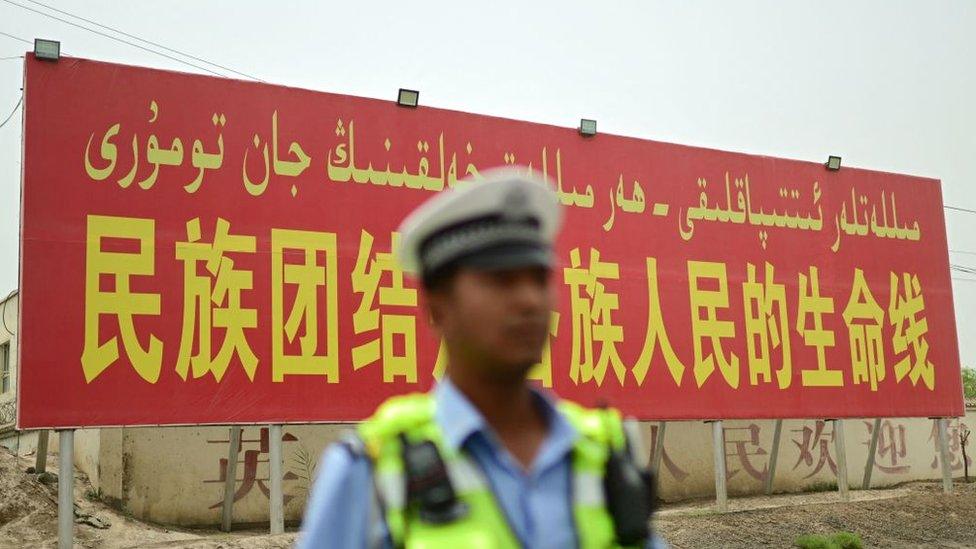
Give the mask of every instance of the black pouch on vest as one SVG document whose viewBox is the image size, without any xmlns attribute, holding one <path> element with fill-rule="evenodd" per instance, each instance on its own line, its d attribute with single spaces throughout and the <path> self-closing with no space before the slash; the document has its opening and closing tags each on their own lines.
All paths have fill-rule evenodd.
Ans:
<svg viewBox="0 0 976 549">
<path fill-rule="evenodd" d="M 641 468 L 625 452 L 613 451 L 608 459 L 604 481 L 604 486 L 607 508 L 613 519 L 617 542 L 623 545 L 635 545 L 651 537 L 650 521 L 656 505 L 656 484 L 653 474 L 650 470 Z"/>
<path fill-rule="evenodd" d="M 415 443 L 409 441 L 401 433 L 400 438 L 407 487 L 407 502 L 418 505 L 421 519 L 431 524 L 443 524 L 462 518 L 468 511 L 467 506 L 458 499 L 450 479 L 446 465 L 435 443 L 429 440 Z"/>
</svg>

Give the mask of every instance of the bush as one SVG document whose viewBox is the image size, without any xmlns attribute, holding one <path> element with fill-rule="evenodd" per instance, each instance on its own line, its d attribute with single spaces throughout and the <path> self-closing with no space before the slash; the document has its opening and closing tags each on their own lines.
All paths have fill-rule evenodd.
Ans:
<svg viewBox="0 0 976 549">
<path fill-rule="evenodd" d="M 794 542 L 794 545 L 802 549 L 836 549 L 835 545 L 831 544 L 827 537 L 820 535 L 807 534 L 798 537 Z"/>
<path fill-rule="evenodd" d="M 856 534 L 849 532 L 841 532 L 833 535 L 833 541 L 842 549 L 862 549 L 862 543 L 860 539 Z"/>
<path fill-rule="evenodd" d="M 965 398 L 970 399 L 976 399 L 976 369 L 970 368 L 962 368 L 962 378 Z"/>
<path fill-rule="evenodd" d="M 822 535 L 808 534 L 800 536 L 794 541 L 794 546 L 804 549 L 862 549 L 863 545 L 860 539 L 856 534 L 848 532 L 840 532 L 829 537 Z"/>
</svg>

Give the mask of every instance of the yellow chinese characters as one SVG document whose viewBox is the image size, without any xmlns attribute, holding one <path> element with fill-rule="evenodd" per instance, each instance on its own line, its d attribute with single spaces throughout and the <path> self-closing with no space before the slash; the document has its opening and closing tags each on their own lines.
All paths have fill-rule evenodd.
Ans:
<svg viewBox="0 0 976 549">
<path fill-rule="evenodd" d="M 588 268 L 582 268 L 579 248 L 574 248 L 570 254 L 570 267 L 564 268 L 564 283 L 570 287 L 573 335 L 570 374 L 573 383 L 595 381 L 599 387 L 603 383 L 608 366 L 612 367 L 619 383 L 624 384 L 626 369 L 619 356 L 616 345 L 623 341 L 623 328 L 614 324 L 610 315 L 619 308 L 618 294 L 606 291 L 602 280 L 619 280 L 619 268 L 617 264 L 600 260 L 600 251 L 591 248 Z M 600 355 L 594 360 L 594 343 L 600 343 Z"/>
<path fill-rule="evenodd" d="M 383 379 L 387 384 L 399 376 L 411 384 L 417 381 L 416 319 L 413 314 L 380 313 L 378 305 L 382 307 L 417 307 L 417 293 L 415 289 L 405 287 L 403 273 L 397 265 L 391 252 L 373 252 L 374 237 L 363 229 L 361 236 L 357 260 L 351 276 L 353 291 L 360 295 L 359 307 L 353 315 L 353 325 L 356 335 L 380 330 L 381 335 L 352 349 L 353 368 L 358 370 L 382 358 Z M 391 233 L 391 249 L 396 249 L 400 234 Z M 389 283 L 383 284 L 384 275 L 388 275 Z"/>
<path fill-rule="evenodd" d="M 154 221 L 150 219 L 88 215 L 87 223 L 84 347 L 81 358 L 82 367 L 87 383 L 92 381 L 119 358 L 118 335 L 100 344 L 100 315 L 110 315 L 116 318 L 126 356 L 138 375 L 150 383 L 156 383 L 160 375 L 163 343 L 152 334 L 148 339 L 148 350 L 141 346 L 134 324 L 134 316 L 160 315 L 160 294 L 135 292 L 130 289 L 132 277 L 153 275 L 155 270 L 155 248 Z M 108 239 L 124 244 L 126 249 L 137 243 L 137 251 L 110 251 L 106 249 Z"/>
<path fill-rule="evenodd" d="M 821 296 L 820 291 L 818 268 L 810 266 L 809 271 L 809 276 L 799 273 L 799 300 L 796 324 L 796 330 L 802 336 L 805 345 L 815 347 L 817 352 L 817 370 L 806 369 L 802 371 L 801 383 L 805 386 L 843 386 L 843 372 L 836 370 L 828 370 L 826 363 L 826 347 L 835 347 L 835 335 L 833 330 L 825 329 L 823 323 L 823 315 L 835 312 L 833 298 Z M 806 322 L 810 316 L 810 323 Z"/>
<path fill-rule="evenodd" d="M 90 214 L 87 218 L 85 278 L 84 345 L 79 361 L 89 384 L 115 363 L 129 376 L 128 365 L 146 382 L 157 383 L 162 373 L 164 343 L 176 346 L 176 329 L 180 330 L 178 349 L 171 347 L 167 364 L 184 382 L 205 378 L 219 383 L 238 367 L 253 382 L 260 364 L 263 376 L 280 383 L 289 375 L 316 376 L 328 383 L 340 382 L 340 363 L 351 359 L 351 377 L 364 375 L 388 383 L 420 383 L 431 369 L 418 363 L 417 289 L 409 284 L 392 255 L 400 237 L 395 231 L 378 237 L 359 228 L 358 250 L 349 277 L 353 301 L 344 310 L 355 338 L 339 348 L 338 238 L 335 233 L 285 229 L 270 230 L 270 285 L 257 281 L 263 295 L 254 294 L 258 258 L 257 236 L 241 234 L 223 217 L 209 222 L 194 217 L 185 223 L 186 237 L 175 243 L 175 252 L 166 252 L 170 265 L 182 269 L 183 292 L 167 296 L 166 311 L 182 310 L 182 317 L 159 318 L 163 309 L 161 293 L 153 284 L 166 280 L 167 268 L 157 275 L 155 220 Z M 691 364 L 696 386 L 701 389 L 711 378 L 715 390 L 727 391 L 750 385 L 773 391 L 791 388 L 795 371 L 801 387 L 841 388 L 849 383 L 876 394 L 886 381 L 935 389 L 935 366 L 930 359 L 929 324 L 918 274 L 889 272 L 889 305 L 883 308 L 883 287 L 872 292 L 865 270 L 857 267 L 842 288 L 835 277 L 822 287 L 817 266 L 806 266 L 799 271 L 795 320 L 787 300 L 787 283 L 777 280 L 774 265 L 746 263 L 745 273 L 723 262 L 680 260 L 664 272 L 680 283 L 687 268 L 689 315 L 683 316 L 683 288 L 662 301 L 658 259 L 645 257 L 643 271 L 623 268 L 594 248 L 573 248 L 562 274 L 570 305 L 569 364 L 566 370 L 554 368 L 553 341 L 559 333 L 560 313 L 553 310 L 541 360 L 527 375 L 545 387 L 559 387 L 567 374 L 574 384 L 604 385 L 609 373 L 624 388 L 629 370 L 638 386 L 645 386 L 656 354 L 678 388 Z M 646 276 L 647 312 L 643 341 L 636 362 L 630 363 L 638 347 L 624 348 L 624 325 L 641 324 L 642 288 L 630 294 L 623 290 L 641 276 Z M 256 307 L 270 296 L 270 323 L 262 322 L 260 334 L 271 334 L 270 349 L 260 349 L 257 320 L 268 313 Z M 842 319 L 849 341 L 850 377 L 847 381 L 846 351 L 833 350 Z M 441 341 L 432 376 L 442 376 L 449 357 Z M 809 363 L 793 365 L 797 347 Z M 677 323 L 669 335 L 664 316 Z M 676 326 L 684 336 L 672 345 Z M 621 311 L 621 303 L 639 308 Z M 738 312 L 740 282 L 742 317 Z"/>
<path fill-rule="evenodd" d="M 738 388 L 740 375 L 738 355 L 730 351 L 727 358 L 721 340 L 735 337 L 735 326 L 732 320 L 718 320 L 718 309 L 727 309 L 729 304 L 727 276 L 725 263 L 690 261 L 687 264 L 688 271 L 694 353 L 695 361 L 694 371 L 697 384 L 700 388 L 714 371 L 717 364 L 727 384 L 733 388 Z M 703 280 L 710 280 L 715 289 L 705 289 L 702 284 Z M 713 352 L 705 352 L 703 344 L 706 337 Z"/>
<path fill-rule="evenodd" d="M 889 321 L 894 328 L 892 343 L 896 356 L 911 350 L 911 354 L 900 359 L 894 365 L 895 379 L 900 382 L 907 374 L 914 387 L 920 378 L 929 390 L 934 390 L 935 380 L 934 366 L 928 359 L 929 345 L 925 336 L 928 332 L 928 321 L 923 317 L 925 304 L 920 283 L 917 276 L 909 273 L 903 273 L 900 279 L 895 273 L 890 273 L 890 297 L 888 310 Z"/>
<path fill-rule="evenodd" d="M 886 374 L 884 345 L 882 339 L 882 329 L 884 313 L 871 293 L 861 268 L 856 268 L 850 297 L 842 315 L 848 329 L 853 382 L 857 384 L 868 382 L 872 391 L 877 391 L 878 383 L 884 381 Z"/>
<path fill-rule="evenodd" d="M 282 382 L 285 375 L 323 375 L 330 384 L 339 382 L 338 356 L 337 250 L 336 235 L 332 233 L 279 229 L 271 229 L 272 290 L 272 378 L 274 382 Z M 286 349 L 286 343 L 294 343 L 300 327 L 302 329 L 297 351 Z M 291 306 L 286 309 L 286 304 L 289 300 Z"/>
<path fill-rule="evenodd" d="M 750 381 L 752 385 L 772 381 L 772 363 L 769 350 L 780 348 L 781 368 L 775 373 L 779 389 L 787 389 L 792 383 L 792 357 L 789 324 L 787 310 L 785 285 L 774 281 L 775 268 L 767 262 L 764 268 L 764 282 L 759 282 L 756 278 L 756 268 L 752 263 L 747 263 L 747 281 L 742 284 L 743 292 L 743 302 Z"/>
<path fill-rule="evenodd" d="M 447 366 L 448 360 L 447 346 L 443 338 L 440 339 L 437 355 L 432 373 L 433 377 L 438 380 L 442 379 Z"/>
<path fill-rule="evenodd" d="M 527 379 L 539 381 L 545 387 L 552 387 L 552 360 L 551 345 L 552 339 L 558 335 L 558 329 L 560 313 L 552 311 L 550 315 L 549 330 L 549 335 L 544 346 L 540 363 L 534 365 L 527 375 Z"/>
<path fill-rule="evenodd" d="M 646 332 L 642 351 L 632 371 L 638 385 L 642 385 L 649 369 L 656 348 L 660 346 L 665 362 L 676 385 L 680 386 L 684 375 L 685 367 L 674 351 L 664 325 L 659 294 L 658 284 L 657 263 L 656 258 L 646 258 L 646 265 L 648 296 L 648 317 L 646 325 Z"/>
<path fill-rule="evenodd" d="M 253 236 L 231 235 L 229 222 L 221 218 L 217 219 L 213 242 L 203 242 L 199 217 L 186 222 L 187 242 L 176 242 L 176 258 L 184 263 L 183 319 L 181 341 L 175 370 L 185 381 L 191 369 L 193 378 L 199 378 L 210 372 L 218 383 L 226 373 L 232 357 L 236 355 L 249 379 L 253 382 L 258 362 L 246 339 L 244 330 L 257 328 L 257 311 L 242 306 L 242 291 L 253 289 L 253 273 L 237 268 L 229 253 L 255 253 L 255 240 Z M 213 355 L 212 333 L 214 328 L 224 329 L 224 337 L 216 356 Z M 201 263 L 206 273 L 201 275 Z M 192 353 L 195 340 L 197 351 Z"/>
</svg>

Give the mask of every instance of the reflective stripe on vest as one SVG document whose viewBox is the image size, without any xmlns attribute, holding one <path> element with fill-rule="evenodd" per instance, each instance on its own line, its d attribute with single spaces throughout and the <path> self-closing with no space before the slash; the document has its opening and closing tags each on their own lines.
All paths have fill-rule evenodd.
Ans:
<svg viewBox="0 0 976 549">
<path fill-rule="evenodd" d="M 603 484 L 603 476 L 585 472 L 574 472 L 573 479 L 573 502 L 574 506 L 598 507 L 604 507 L 605 499 Z"/>
<path fill-rule="evenodd" d="M 444 460 L 454 489 L 459 495 L 472 492 L 490 490 L 481 469 L 465 455 L 461 455 L 449 460 Z M 377 490 L 386 508 L 401 509 L 405 506 L 406 488 L 406 479 L 402 471 L 387 470 L 377 472 L 374 476 Z"/>
<path fill-rule="evenodd" d="M 481 468 L 468 455 L 452 451 L 444 444 L 440 428 L 434 420 L 433 397 L 424 393 L 391 398 L 379 408 L 374 416 L 359 426 L 359 431 L 373 464 L 375 495 L 386 519 L 387 527 L 395 546 L 414 548 L 480 547 L 491 548 L 520 547 L 520 543 L 499 504 Z M 585 549 L 614 547 L 613 522 L 606 509 L 603 484 L 605 464 L 611 449 L 623 447 L 623 430 L 619 414 L 610 410 L 589 410 L 568 402 L 559 402 L 559 409 L 579 433 L 572 453 L 572 511 L 580 547 Z M 406 482 L 398 437 L 401 432 L 412 441 L 430 440 L 437 444 L 458 498 L 470 507 L 468 514 L 454 522 L 443 525 L 432 525 L 420 520 L 416 510 L 406 507 Z"/>
</svg>

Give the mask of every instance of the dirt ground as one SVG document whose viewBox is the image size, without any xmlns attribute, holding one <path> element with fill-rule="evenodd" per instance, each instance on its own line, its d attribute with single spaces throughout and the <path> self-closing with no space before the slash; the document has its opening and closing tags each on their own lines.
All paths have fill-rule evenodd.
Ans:
<svg viewBox="0 0 976 549">
<path fill-rule="evenodd" d="M 235 547 L 253 549 L 292 546 L 296 535 L 268 536 L 255 531 L 226 534 L 218 531 L 173 529 L 145 523 L 126 516 L 95 498 L 86 475 L 75 471 L 75 547 L 113 549 L 155 547 L 231 548 Z M 18 457 L 0 446 L 0 548 L 52 548 L 57 546 L 57 456 L 49 456 L 45 477 L 26 472 L 34 466 L 34 458 Z"/>
<path fill-rule="evenodd" d="M 836 492 L 731 499 L 729 513 L 717 514 L 711 508 L 711 502 L 663 509 L 654 526 L 675 549 L 700 548 L 790 547 L 795 539 L 802 534 L 833 534 L 843 530 L 856 533 L 867 547 L 911 547 L 976 548 L 976 483 L 964 484 L 958 478 L 952 495 L 943 494 L 941 482 L 916 482 L 885 490 L 851 491 L 851 503 L 840 503 Z"/>
<path fill-rule="evenodd" d="M 730 499 L 730 513 L 720 514 L 713 511 L 711 500 L 664 506 L 655 520 L 655 529 L 676 549 L 701 548 L 790 547 L 797 536 L 804 534 L 832 534 L 843 530 L 858 534 L 866 547 L 940 547 L 949 548 L 976 547 L 976 483 L 968 484 L 957 481 L 953 495 L 942 494 L 941 482 L 917 482 L 890 489 L 851 492 L 851 503 L 840 503 L 835 492 Z M 75 531 L 76 547 L 113 549 L 136 548 L 247 549 L 290 547 L 298 536 L 294 531 L 273 537 L 256 530 L 226 534 L 216 531 L 166 528 L 137 521 L 121 514 L 91 496 L 90 486 L 84 475 L 75 473 L 76 525 Z M 0 547 L 55 547 L 57 531 L 57 478 L 46 477 L 42 483 L 38 475 L 25 472 L 34 459 L 18 458 L 0 447 Z M 56 460 L 49 460 L 48 471 L 57 473 Z"/>
</svg>

